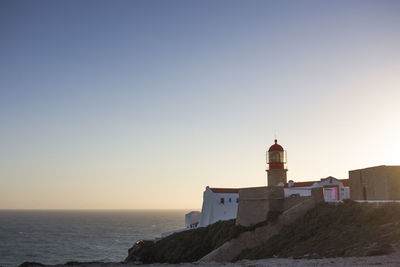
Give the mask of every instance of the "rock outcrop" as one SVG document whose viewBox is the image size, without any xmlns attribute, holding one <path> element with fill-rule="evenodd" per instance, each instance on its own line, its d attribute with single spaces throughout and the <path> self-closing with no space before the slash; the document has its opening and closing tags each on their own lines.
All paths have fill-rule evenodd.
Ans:
<svg viewBox="0 0 400 267">
<path fill-rule="evenodd" d="M 143 259 L 143 257 L 146 257 L 146 253 L 143 253 L 144 250 L 154 244 L 154 241 L 144 240 L 138 240 L 128 251 L 128 255 L 124 261 L 125 262 L 129 262 L 142 263 Z"/>
<path fill-rule="evenodd" d="M 244 249 L 251 249 L 258 246 L 280 232 L 283 227 L 291 223 L 305 214 L 309 210 L 315 207 L 318 202 L 313 199 L 306 199 L 281 214 L 278 218 L 277 222 L 268 224 L 257 228 L 253 231 L 247 231 L 242 233 L 238 237 L 227 242 L 199 260 L 200 263 L 209 262 L 225 262 L 234 260 Z"/>
</svg>

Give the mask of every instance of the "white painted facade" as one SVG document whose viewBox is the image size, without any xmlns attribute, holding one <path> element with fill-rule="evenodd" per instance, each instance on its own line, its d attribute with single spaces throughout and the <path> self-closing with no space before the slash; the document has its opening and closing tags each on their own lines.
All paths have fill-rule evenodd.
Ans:
<svg viewBox="0 0 400 267">
<path fill-rule="evenodd" d="M 198 226 L 200 219 L 201 212 L 197 211 L 192 211 L 186 214 L 185 215 L 185 224 L 186 228 L 196 228 Z"/>
<path fill-rule="evenodd" d="M 199 223 L 199 227 L 204 227 L 219 221 L 234 219 L 237 217 L 238 199 L 239 196 L 238 189 L 218 188 L 211 188 L 207 186 L 203 194 L 203 203 Z"/>
<path fill-rule="evenodd" d="M 322 187 L 325 201 L 328 202 L 342 201 L 342 200 L 350 198 L 350 191 L 349 186 L 345 186 L 343 183 L 343 180 L 340 180 L 333 177 L 330 177 L 319 180 L 321 181 L 293 183 L 295 182 L 289 180 L 289 183 L 285 185 L 281 185 L 286 187 L 284 189 L 285 197 L 289 197 L 297 195 L 300 196 L 311 196 L 311 189 L 314 188 Z"/>
</svg>

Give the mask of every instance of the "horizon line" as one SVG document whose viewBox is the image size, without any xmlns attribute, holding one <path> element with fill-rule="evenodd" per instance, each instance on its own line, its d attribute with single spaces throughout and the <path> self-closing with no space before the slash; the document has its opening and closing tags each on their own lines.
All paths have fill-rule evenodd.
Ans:
<svg viewBox="0 0 400 267">
<path fill-rule="evenodd" d="M 24 208 L 0 208 L 0 211 L 153 211 L 184 210 L 191 210 L 196 211 L 201 209 L 195 208 L 197 209 L 185 208 L 120 208 L 122 209 L 116 208 L 65 208 L 67 209 L 62 208 L 58 209 L 59 208 L 34 208 L 30 209 Z"/>
</svg>

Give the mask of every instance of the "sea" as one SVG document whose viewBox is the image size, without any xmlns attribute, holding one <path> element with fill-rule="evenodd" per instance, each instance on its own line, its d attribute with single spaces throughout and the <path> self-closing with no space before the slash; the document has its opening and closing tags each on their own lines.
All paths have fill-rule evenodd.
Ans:
<svg viewBox="0 0 400 267">
<path fill-rule="evenodd" d="M 0 266 L 7 267 L 16 266 L 27 261 L 48 264 L 58 264 L 73 261 L 85 261 L 118 262 L 123 261 L 128 254 L 128 249 L 133 246 L 136 241 L 144 239 L 153 239 L 159 237 L 163 233 L 184 228 L 184 216 L 189 210 L 77 210 L 73 211 L 57 210 L 0 210 Z"/>
</svg>

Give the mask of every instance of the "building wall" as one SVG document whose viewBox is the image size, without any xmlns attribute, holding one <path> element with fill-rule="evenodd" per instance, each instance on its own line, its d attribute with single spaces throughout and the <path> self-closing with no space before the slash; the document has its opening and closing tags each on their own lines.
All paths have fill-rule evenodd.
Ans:
<svg viewBox="0 0 400 267">
<path fill-rule="evenodd" d="M 293 197 L 296 196 L 300 196 L 304 197 L 307 196 L 311 196 L 311 191 L 312 187 L 287 187 L 289 188 L 284 188 L 285 198 Z"/>
<path fill-rule="evenodd" d="M 241 225 L 246 226 L 252 225 L 266 220 L 269 211 L 281 211 L 283 206 L 284 192 L 283 187 L 264 187 L 244 188 L 239 190 L 239 203 L 236 223 Z"/>
<path fill-rule="evenodd" d="M 203 227 L 221 220 L 226 220 L 235 219 L 237 215 L 238 204 L 237 201 L 239 194 L 235 193 L 214 193 L 208 186 L 203 195 L 203 202 L 202 209 L 200 217 L 199 226 Z M 221 203 L 221 198 L 224 198 L 224 203 Z"/>
<path fill-rule="evenodd" d="M 311 199 L 311 189 L 309 190 L 310 194 L 309 196 L 298 196 L 287 198 L 284 199 L 283 204 L 283 211 L 287 210 L 301 203 L 305 200 L 307 199 Z"/>
<path fill-rule="evenodd" d="M 346 186 L 348 187 L 343 187 L 341 190 L 341 194 L 342 198 L 341 198 L 342 200 L 346 199 L 350 199 L 350 187 Z"/>
<path fill-rule="evenodd" d="M 400 166 L 378 166 L 362 169 L 349 171 L 350 187 L 350 198 L 353 200 L 400 200 Z"/>
<path fill-rule="evenodd" d="M 318 186 L 322 187 L 328 191 L 324 193 L 325 197 L 325 201 L 330 202 L 330 201 L 334 201 L 348 199 L 349 197 L 349 189 L 348 187 L 344 187 L 342 182 L 341 181 L 333 177 L 330 177 L 322 179 L 321 180 L 318 184 Z M 337 187 L 337 194 L 338 199 L 333 200 L 328 197 L 330 193 L 328 189 L 331 188 L 334 190 L 334 187 Z"/>
<path fill-rule="evenodd" d="M 267 176 L 268 186 L 275 186 L 281 183 L 287 183 L 287 169 L 271 169 L 267 170 Z"/>
<path fill-rule="evenodd" d="M 323 193 L 324 191 L 325 201 L 329 202 L 330 201 L 335 201 L 347 199 L 349 198 L 349 186 L 344 186 L 341 181 L 333 177 L 329 177 L 327 178 L 321 179 L 321 181 L 313 183 L 313 184 L 309 186 L 295 187 L 297 186 L 289 187 L 284 187 L 285 193 L 285 198 L 289 198 L 297 196 L 306 197 L 312 196 L 311 195 L 312 188 L 316 188 L 320 187 L 324 188 Z M 337 187 L 337 200 L 335 193 L 335 187 Z"/>
<path fill-rule="evenodd" d="M 302 203 L 308 200 L 311 200 L 316 203 L 322 202 L 324 201 L 323 188 L 321 187 L 309 189 L 311 195 L 307 196 L 296 196 L 288 198 L 284 198 L 284 187 L 269 186 L 267 187 L 245 188 L 239 190 L 239 203 L 236 224 L 247 226 L 253 225 L 266 220 L 270 211 L 285 212 L 290 209 L 298 206 Z"/>
<path fill-rule="evenodd" d="M 192 228 L 197 227 L 198 224 L 200 220 L 200 215 L 202 214 L 198 211 L 192 211 L 186 214 L 185 215 L 185 224 L 186 228 Z"/>
</svg>

